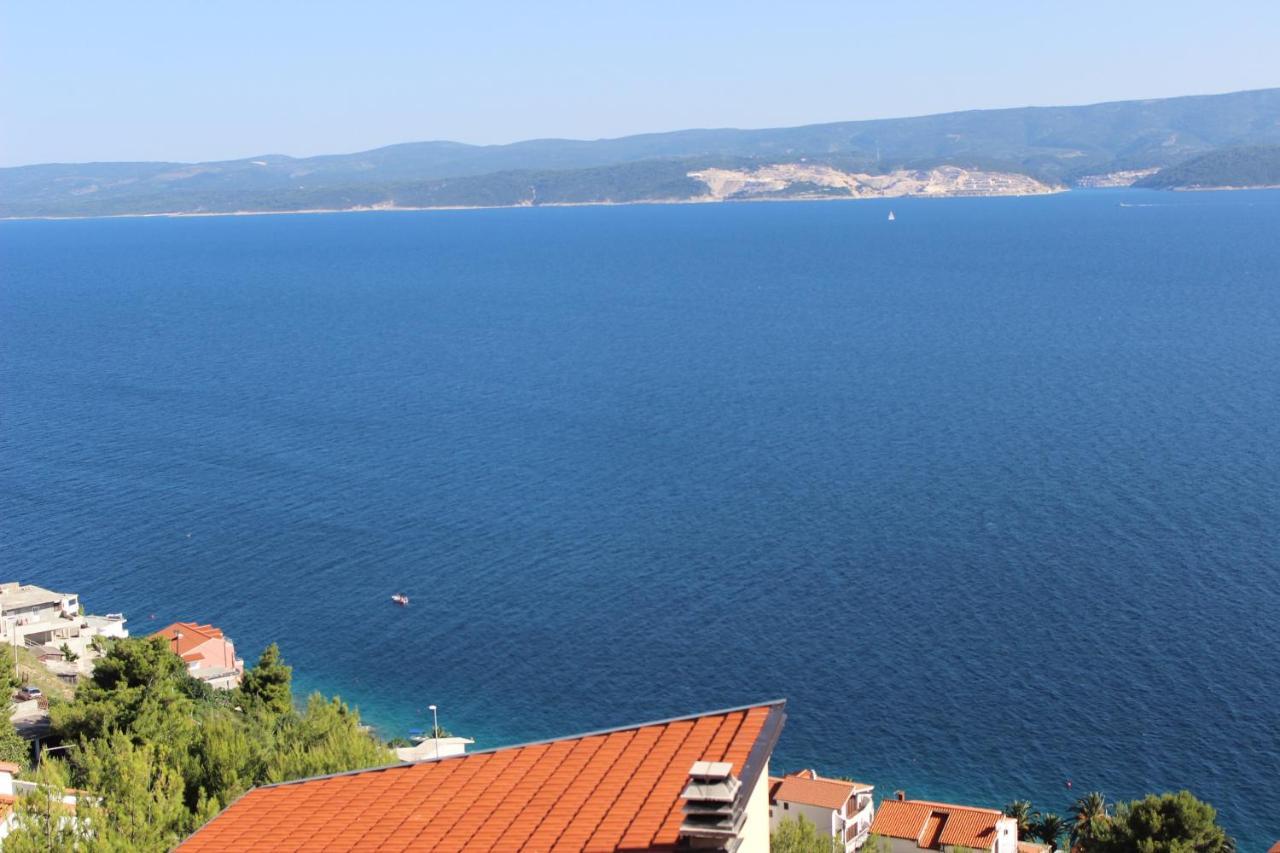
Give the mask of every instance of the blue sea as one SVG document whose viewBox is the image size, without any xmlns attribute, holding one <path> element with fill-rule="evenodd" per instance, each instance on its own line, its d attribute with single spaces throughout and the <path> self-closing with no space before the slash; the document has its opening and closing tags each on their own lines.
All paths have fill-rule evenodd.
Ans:
<svg viewBox="0 0 1280 853">
<path fill-rule="evenodd" d="M 182 618 L 221 625 L 249 660 L 278 640 L 300 689 L 342 694 L 388 737 L 425 724 L 435 703 L 444 726 L 487 747 L 786 697 L 789 716 L 773 769 L 812 766 L 918 796 L 997 806 L 1023 796 L 1051 810 L 1094 788 L 1114 799 L 1185 787 L 1215 804 L 1244 851 L 1264 850 L 1280 829 L 1280 192 L 1186 193 L 1094 191 L 1035 198 L 652 206 L 0 223 L 0 556 L 6 577 L 81 593 L 91 612 L 124 611 L 137 635 Z"/>
</svg>

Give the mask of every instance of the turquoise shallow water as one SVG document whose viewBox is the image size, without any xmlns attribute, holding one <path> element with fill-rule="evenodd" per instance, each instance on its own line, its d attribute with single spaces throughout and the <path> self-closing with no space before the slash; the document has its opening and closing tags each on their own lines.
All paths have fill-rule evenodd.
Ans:
<svg viewBox="0 0 1280 853">
<path fill-rule="evenodd" d="M 774 762 L 783 768 L 813 765 L 919 795 L 995 805 L 1023 795 L 1050 809 L 1094 787 L 1118 798 L 1185 786 L 1215 803 L 1247 852 L 1280 837 L 1280 420 L 1280 192 L 1181 194 L 1091 192 L 1043 198 L 916 201 L 881 202 L 553 209 L 343 215 L 0 223 L 0 556 L 10 576 L 80 592 L 95 611 L 125 610 L 136 633 L 180 617 L 219 623 L 249 656 L 278 639 L 304 687 L 340 692 L 389 734 L 423 723 L 433 701 L 447 726 L 491 746 L 786 696 L 791 714 Z M 407 611 L 387 601 L 399 589 L 414 597 Z"/>
</svg>

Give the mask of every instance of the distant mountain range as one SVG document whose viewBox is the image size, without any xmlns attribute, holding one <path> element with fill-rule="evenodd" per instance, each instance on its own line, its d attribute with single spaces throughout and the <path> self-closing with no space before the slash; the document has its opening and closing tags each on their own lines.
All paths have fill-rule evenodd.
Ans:
<svg viewBox="0 0 1280 853">
<path fill-rule="evenodd" d="M 1241 179 L 1275 184 L 1275 152 L 1280 144 L 1280 88 L 1245 92 L 1078 106 L 969 111 L 910 118 L 857 121 L 763 130 L 691 130 L 591 141 L 544 139 L 488 147 L 449 142 L 406 143 L 360 153 L 299 158 L 273 155 L 224 162 L 47 164 L 0 169 L 0 217 L 16 217 L 413 207 L 480 206 L 827 197 L 896 194 L 985 194 L 982 187 L 1021 187 L 1029 193 L 1060 186 L 1141 183 L 1151 186 L 1235 186 Z M 741 192 L 725 192 L 722 179 L 713 188 L 704 175 L 743 175 Z M 941 182 L 932 179 L 941 167 L 957 167 Z M 766 187 L 759 175 L 782 175 Z"/>
</svg>

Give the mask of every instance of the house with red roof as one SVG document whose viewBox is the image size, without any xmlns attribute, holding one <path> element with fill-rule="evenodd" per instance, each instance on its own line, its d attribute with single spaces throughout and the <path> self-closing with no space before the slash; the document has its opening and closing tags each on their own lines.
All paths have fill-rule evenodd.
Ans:
<svg viewBox="0 0 1280 853">
<path fill-rule="evenodd" d="M 815 770 L 806 769 L 780 777 L 771 777 L 769 798 L 771 830 L 776 830 L 781 821 L 803 817 L 813 823 L 818 831 L 842 842 L 846 853 L 855 853 L 867 839 L 874 814 L 873 786 L 848 780 L 821 777 Z"/>
<path fill-rule="evenodd" d="M 890 853 L 910 853 L 921 850 L 955 851 L 959 848 L 992 851 L 996 853 L 1018 853 L 1018 833 L 1016 819 L 1006 816 L 999 810 L 906 799 L 900 793 L 897 799 L 882 801 L 869 830 L 889 842 Z"/>
<path fill-rule="evenodd" d="M 521 745 L 259 787 L 248 792 L 178 846 L 185 853 L 268 850 L 475 850 L 670 851 L 690 849 L 767 853 L 769 847 L 769 760 L 786 718 L 783 700 Z"/>
<path fill-rule="evenodd" d="M 165 639 L 172 650 L 185 661 L 192 676 L 205 682 L 218 689 L 233 689 L 239 685 L 244 671 L 244 661 L 236 657 L 234 644 L 221 630 L 211 625 L 201 625 L 197 623 L 180 622 L 169 625 L 151 635 Z"/>
</svg>

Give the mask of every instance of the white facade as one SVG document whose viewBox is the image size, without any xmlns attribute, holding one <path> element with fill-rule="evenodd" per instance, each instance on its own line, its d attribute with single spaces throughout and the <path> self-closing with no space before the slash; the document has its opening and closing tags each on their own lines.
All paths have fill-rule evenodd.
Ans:
<svg viewBox="0 0 1280 853">
<path fill-rule="evenodd" d="M 70 677 L 91 672 L 98 654 L 92 647 L 93 637 L 127 637 L 126 621 L 120 613 L 105 617 L 81 615 L 79 596 L 73 593 L 60 593 L 32 585 L 9 582 L 0 584 L 0 641 L 15 647 L 47 647 L 60 651 L 65 644 L 77 658 L 76 662 L 56 661 L 45 664 L 54 672 Z"/>
<path fill-rule="evenodd" d="M 737 849 L 742 853 L 769 853 L 770 846 L 769 789 L 770 781 L 767 761 L 755 785 L 748 798 L 746 808 L 746 819 L 742 827 L 742 842 Z"/>
<path fill-rule="evenodd" d="M 773 831 L 783 820 L 803 817 L 816 826 L 818 832 L 843 840 L 846 853 L 854 853 L 866 841 L 874 815 L 873 787 L 843 780 L 826 779 L 817 775 L 814 771 L 803 771 L 792 776 L 820 784 L 829 791 L 840 790 L 840 796 L 845 798 L 841 806 L 835 807 L 829 802 L 822 804 L 805 800 L 802 796 L 788 795 L 786 784 L 782 785 L 770 805 L 770 826 Z"/>
</svg>

